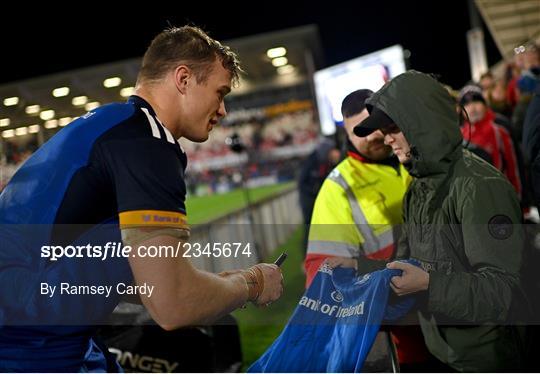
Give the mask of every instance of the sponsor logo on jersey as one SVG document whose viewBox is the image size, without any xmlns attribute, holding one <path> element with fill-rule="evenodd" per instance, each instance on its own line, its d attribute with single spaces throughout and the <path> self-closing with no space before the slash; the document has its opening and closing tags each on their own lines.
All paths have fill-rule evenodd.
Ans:
<svg viewBox="0 0 540 374">
<path fill-rule="evenodd" d="M 342 302 L 343 300 L 343 295 L 338 291 L 333 291 L 331 294 L 331 298 L 336 302 Z"/>
<path fill-rule="evenodd" d="M 368 273 L 364 275 L 363 274 L 362 278 L 361 278 L 354 283 L 356 285 L 360 285 L 365 283 L 370 279 L 371 275 L 372 274 Z"/>
</svg>

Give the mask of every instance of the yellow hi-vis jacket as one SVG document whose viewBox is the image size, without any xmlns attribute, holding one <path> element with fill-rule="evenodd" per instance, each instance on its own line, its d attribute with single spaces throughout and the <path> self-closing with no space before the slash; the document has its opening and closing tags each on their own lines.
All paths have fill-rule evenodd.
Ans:
<svg viewBox="0 0 540 374">
<path fill-rule="evenodd" d="M 398 169 L 388 165 L 371 162 L 354 153 L 350 152 L 348 157 L 339 164 L 329 175 L 324 182 L 318 194 L 312 215 L 306 259 L 307 284 L 310 284 L 324 258 L 332 256 L 353 257 L 363 256 L 373 259 L 390 259 L 394 251 L 394 235 L 393 226 L 402 224 L 402 200 L 412 179 L 400 163 Z"/>
</svg>

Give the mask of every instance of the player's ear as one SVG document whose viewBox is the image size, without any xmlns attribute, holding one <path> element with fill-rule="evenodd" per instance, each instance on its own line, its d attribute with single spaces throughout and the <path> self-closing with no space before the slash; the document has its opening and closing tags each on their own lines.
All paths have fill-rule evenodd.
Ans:
<svg viewBox="0 0 540 374">
<path fill-rule="evenodd" d="M 185 95 L 192 74 L 191 70 L 185 65 L 180 65 L 175 68 L 174 73 L 174 81 L 175 85 L 179 92 L 180 92 Z"/>
</svg>

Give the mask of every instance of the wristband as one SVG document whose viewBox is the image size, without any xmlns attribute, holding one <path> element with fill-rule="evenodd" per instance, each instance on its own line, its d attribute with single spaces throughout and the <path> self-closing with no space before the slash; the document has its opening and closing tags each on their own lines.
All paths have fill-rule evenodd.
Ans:
<svg viewBox="0 0 540 374">
<path fill-rule="evenodd" d="M 256 265 L 246 270 L 244 270 L 240 273 L 244 278 L 248 287 L 248 301 L 256 302 L 258 298 L 262 292 L 264 288 L 264 277 L 261 269 L 259 269 Z"/>
</svg>

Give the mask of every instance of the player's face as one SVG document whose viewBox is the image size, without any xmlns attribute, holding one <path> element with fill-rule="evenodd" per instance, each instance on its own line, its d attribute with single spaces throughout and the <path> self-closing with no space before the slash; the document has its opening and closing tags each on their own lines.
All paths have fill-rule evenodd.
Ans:
<svg viewBox="0 0 540 374">
<path fill-rule="evenodd" d="M 185 122 L 183 129 L 182 136 L 194 142 L 203 142 L 208 139 L 209 133 L 219 120 L 227 114 L 224 102 L 224 97 L 231 91 L 231 74 L 222 66 L 221 62 L 218 58 L 214 63 L 211 71 L 204 82 L 197 82 L 195 75 L 190 78 L 190 81 L 185 109 Z"/>
</svg>

